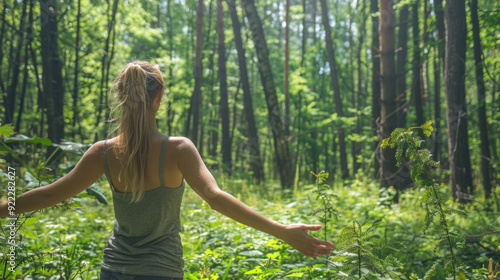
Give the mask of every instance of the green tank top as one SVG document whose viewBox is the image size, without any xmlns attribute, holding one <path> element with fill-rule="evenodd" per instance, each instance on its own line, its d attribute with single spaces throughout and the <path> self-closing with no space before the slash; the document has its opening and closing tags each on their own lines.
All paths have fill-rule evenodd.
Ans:
<svg viewBox="0 0 500 280">
<path fill-rule="evenodd" d="M 181 229 L 180 218 L 180 209 L 182 197 L 184 190 L 184 179 L 178 188 L 169 188 L 165 186 L 163 172 L 164 154 L 168 136 L 162 142 L 159 171 L 161 186 L 157 188 L 146 191 L 142 200 L 136 203 L 130 202 L 133 195 L 129 192 L 118 192 L 114 188 L 109 175 L 106 142 L 104 146 L 104 159 L 106 176 L 112 191 L 115 218 L 113 230 L 104 251 L 102 266 L 105 270 L 133 275 L 177 277 L 183 278 L 183 250 L 179 233 Z"/>
</svg>

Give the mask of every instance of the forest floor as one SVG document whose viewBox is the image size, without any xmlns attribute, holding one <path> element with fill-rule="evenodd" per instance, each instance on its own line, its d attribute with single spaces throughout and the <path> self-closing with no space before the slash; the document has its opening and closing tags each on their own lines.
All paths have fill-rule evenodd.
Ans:
<svg viewBox="0 0 500 280">
<path fill-rule="evenodd" d="M 449 248 L 439 240 L 443 233 L 439 223 L 430 226 L 424 235 L 426 208 L 420 202 L 423 190 L 417 186 L 402 193 L 397 204 L 391 200 L 396 191 L 390 188 L 381 190 L 376 182 L 367 178 L 358 178 L 352 181 L 332 183 L 333 187 L 325 187 L 324 196 L 331 200 L 328 205 L 313 191 L 319 188 L 315 183 L 299 184 L 292 194 L 284 196 L 277 183 L 264 186 L 248 184 L 245 180 L 230 179 L 222 180 L 221 187 L 260 212 L 281 223 L 323 224 L 323 229 L 309 234 L 335 243 L 335 250 L 330 256 L 314 258 L 305 257 L 281 241 L 235 222 L 210 209 L 190 188 L 186 188 L 181 212 L 182 238 L 184 247 L 185 279 L 300 279 L 358 278 L 370 275 L 376 279 L 453 279 L 452 273 L 444 264 L 451 259 Z M 16 272 L 8 279 L 98 279 L 103 249 L 112 230 L 114 218 L 110 191 L 107 183 L 102 179 L 99 183 L 108 198 L 109 204 L 105 205 L 90 197 L 76 197 L 76 203 L 35 213 L 21 227 L 22 238 L 18 255 Z M 465 206 L 452 202 L 447 185 L 441 184 L 439 191 L 447 198 L 444 207 L 448 209 L 461 209 L 467 212 L 467 217 L 451 213 L 447 217 L 453 230 L 454 258 L 456 269 L 456 279 L 485 279 L 490 258 L 500 263 L 500 210 L 492 203 L 489 207 L 481 198 Z M 327 208 L 339 214 L 338 218 L 331 216 L 322 217 Z M 3 261 L 0 273 L 7 268 Z M 495 195 L 500 196 L 500 187 Z"/>
</svg>

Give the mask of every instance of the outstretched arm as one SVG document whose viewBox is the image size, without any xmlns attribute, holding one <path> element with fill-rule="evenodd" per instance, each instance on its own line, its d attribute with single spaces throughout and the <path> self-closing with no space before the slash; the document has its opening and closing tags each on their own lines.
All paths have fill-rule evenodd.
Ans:
<svg viewBox="0 0 500 280">
<path fill-rule="evenodd" d="M 210 206 L 214 210 L 234 220 L 256 229 L 272 235 L 284 241 L 302 253 L 307 256 L 316 257 L 323 254 L 331 253 L 333 244 L 330 242 L 323 241 L 311 236 L 307 232 L 310 230 L 318 230 L 322 226 L 310 225 L 282 225 L 268 218 L 249 207 L 231 195 L 221 190 L 218 186 L 213 176 L 208 170 L 202 160 L 196 148 L 190 140 L 186 139 L 178 146 L 179 154 L 178 162 L 180 171 L 188 183 L 198 195 L 200 195 Z"/>
<path fill-rule="evenodd" d="M 73 170 L 55 182 L 48 185 L 31 190 L 17 197 L 15 204 L 15 214 L 39 210 L 52 206 L 69 198 L 83 191 L 100 178 L 104 172 L 103 154 L 102 147 L 102 142 L 98 142 L 91 147 L 83 156 Z M 0 203 L 0 218 L 8 216 L 7 202 Z"/>
</svg>

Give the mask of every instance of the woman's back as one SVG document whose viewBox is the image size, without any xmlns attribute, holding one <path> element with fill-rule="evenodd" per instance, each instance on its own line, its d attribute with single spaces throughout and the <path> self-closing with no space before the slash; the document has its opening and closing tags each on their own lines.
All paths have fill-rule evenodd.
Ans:
<svg viewBox="0 0 500 280">
<path fill-rule="evenodd" d="M 173 277 L 182 277 L 183 262 L 182 257 L 182 247 L 179 233 L 181 229 L 179 214 L 184 187 L 184 182 L 181 175 L 181 183 L 174 188 L 167 186 L 167 182 L 171 184 L 176 183 L 173 179 L 166 177 L 165 172 L 174 177 L 179 173 L 173 158 L 174 154 L 173 145 L 168 145 L 168 136 L 161 139 L 152 136 L 153 142 L 148 156 L 145 180 L 145 192 L 140 202 L 132 202 L 132 192 L 124 192 L 127 186 L 118 178 L 121 163 L 119 158 L 113 152 L 113 141 L 106 141 L 104 148 L 104 161 L 107 177 L 112 191 L 115 216 L 114 228 L 104 252 L 102 267 L 110 271 L 129 274 L 152 275 L 159 275 Z M 115 182 L 120 182 L 117 186 Z"/>
<path fill-rule="evenodd" d="M 147 157 L 144 180 L 144 190 L 146 191 L 160 187 L 160 156 L 162 143 L 166 136 L 159 133 L 151 136 L 151 146 Z M 165 149 L 163 160 L 164 160 L 163 175 L 165 186 L 169 188 L 176 188 L 181 185 L 183 178 L 178 166 L 177 147 L 182 138 L 178 137 L 169 137 Z M 117 192 L 126 192 L 128 180 L 124 180 L 123 167 L 123 160 L 121 160 L 116 147 L 117 137 L 110 139 L 106 141 L 107 150 L 107 162 L 109 173 L 109 179 Z"/>
</svg>

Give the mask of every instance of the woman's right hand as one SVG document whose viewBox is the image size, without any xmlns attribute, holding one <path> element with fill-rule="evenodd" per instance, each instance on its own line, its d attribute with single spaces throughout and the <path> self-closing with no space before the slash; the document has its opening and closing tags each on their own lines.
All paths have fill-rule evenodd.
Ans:
<svg viewBox="0 0 500 280">
<path fill-rule="evenodd" d="M 317 257 L 322 255 L 329 254 L 333 251 L 333 243 L 328 241 L 324 241 L 312 236 L 308 234 L 308 231 L 311 230 L 315 231 L 320 229 L 323 227 L 320 225 L 313 225 L 295 224 L 293 225 L 288 225 L 283 227 L 283 236 L 280 236 L 281 239 L 300 252 L 305 255 L 311 257 Z"/>
</svg>

